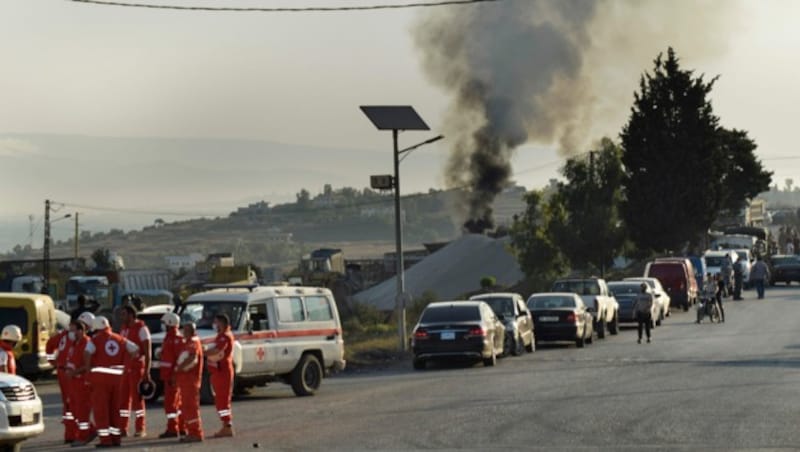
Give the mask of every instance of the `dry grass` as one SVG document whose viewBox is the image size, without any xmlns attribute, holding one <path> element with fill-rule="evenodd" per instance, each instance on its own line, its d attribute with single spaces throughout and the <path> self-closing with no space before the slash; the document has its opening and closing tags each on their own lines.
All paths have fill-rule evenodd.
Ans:
<svg viewBox="0 0 800 452">
<path fill-rule="evenodd" d="M 365 368 L 384 368 L 391 367 L 405 361 L 409 354 L 398 351 L 398 338 L 396 332 L 386 333 L 360 336 L 347 338 L 345 341 L 345 357 L 348 363 L 348 369 L 361 370 Z"/>
</svg>

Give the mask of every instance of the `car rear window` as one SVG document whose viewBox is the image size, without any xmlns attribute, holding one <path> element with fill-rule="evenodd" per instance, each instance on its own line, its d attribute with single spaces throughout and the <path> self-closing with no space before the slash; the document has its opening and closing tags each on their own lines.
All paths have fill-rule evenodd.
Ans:
<svg viewBox="0 0 800 452">
<path fill-rule="evenodd" d="M 17 325 L 25 335 L 28 331 L 28 315 L 26 310 L 20 307 L 16 308 L 10 307 L 0 308 L 0 330 L 6 326 L 11 325 Z"/>
<path fill-rule="evenodd" d="M 723 263 L 724 259 L 724 257 L 720 256 L 708 257 L 707 255 L 706 260 L 706 265 L 709 267 L 721 267 Z"/>
<path fill-rule="evenodd" d="M 473 305 L 469 306 L 449 305 L 444 306 L 436 306 L 426 308 L 422 315 L 420 322 L 425 323 L 448 322 L 475 321 L 481 319 L 480 311 L 478 307 Z"/>
<path fill-rule="evenodd" d="M 655 277 L 663 281 L 666 280 L 677 280 L 685 278 L 685 271 L 683 265 L 679 264 L 652 264 L 650 267 L 648 276 Z"/>
<path fill-rule="evenodd" d="M 621 295 L 638 294 L 641 290 L 641 283 L 615 284 L 609 284 L 610 291 L 615 295 Z"/>
<path fill-rule="evenodd" d="M 574 293 L 580 295 L 600 295 L 600 290 L 599 283 L 595 280 L 568 280 L 566 281 L 558 281 L 554 284 L 552 292 L 565 292 Z"/>
<path fill-rule="evenodd" d="M 550 296 L 548 297 L 539 297 L 531 298 L 528 302 L 529 309 L 543 309 L 566 308 L 575 308 L 575 301 L 572 297 L 556 296 Z"/>
<path fill-rule="evenodd" d="M 485 302 L 491 307 L 495 314 L 495 315 L 512 316 L 514 315 L 514 307 L 512 298 L 504 297 L 494 297 L 488 298 L 480 298 L 480 300 Z"/>
</svg>

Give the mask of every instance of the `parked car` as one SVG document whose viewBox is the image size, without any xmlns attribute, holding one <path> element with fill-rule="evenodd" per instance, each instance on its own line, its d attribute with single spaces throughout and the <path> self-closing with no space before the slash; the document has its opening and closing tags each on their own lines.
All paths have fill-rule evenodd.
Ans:
<svg viewBox="0 0 800 452">
<path fill-rule="evenodd" d="M 593 328 L 594 318 L 585 305 L 581 297 L 573 293 L 540 293 L 531 295 L 527 301 L 527 305 L 533 316 L 535 326 L 536 342 L 573 342 L 581 349 L 587 343 L 591 344 L 593 340 Z"/>
<path fill-rule="evenodd" d="M 671 316 L 671 300 L 669 295 L 664 288 L 661 283 L 657 278 L 647 277 L 630 277 L 623 280 L 626 281 L 635 281 L 647 283 L 650 287 L 657 303 L 661 308 L 661 319 Z"/>
<path fill-rule="evenodd" d="M 490 293 L 472 296 L 470 300 L 485 301 L 504 324 L 506 336 L 504 344 L 504 355 L 512 354 L 516 356 L 522 355 L 525 351 L 533 352 L 535 348 L 534 327 L 532 317 L 521 295 L 514 293 Z"/>
<path fill-rule="evenodd" d="M 562 279 L 555 282 L 552 288 L 551 292 L 564 292 L 573 293 L 581 297 L 588 310 L 592 313 L 594 320 L 593 328 L 597 333 L 600 339 L 605 337 L 606 326 L 610 334 L 614 335 L 618 334 L 618 315 L 619 305 L 613 295 L 609 292 L 606 281 L 600 278 L 584 278 L 582 279 Z"/>
<path fill-rule="evenodd" d="M 774 285 L 779 282 L 782 282 L 789 286 L 794 281 L 800 282 L 800 257 L 793 255 L 775 255 L 770 258 L 771 265 L 770 276 L 770 284 Z"/>
<path fill-rule="evenodd" d="M 633 323 L 637 321 L 634 308 L 635 303 L 638 296 L 641 292 L 641 284 L 648 284 L 644 282 L 628 281 L 608 282 L 609 290 L 613 293 L 619 304 L 619 319 L 620 323 Z M 663 312 L 660 302 L 656 301 L 651 308 L 651 315 L 654 325 L 661 325 Z M 652 289 L 648 287 L 648 292 L 653 293 Z"/>
<path fill-rule="evenodd" d="M 38 435 L 44 432 L 43 413 L 42 403 L 33 384 L 23 377 L 5 373 L 0 373 L 0 450 L 20 450 L 22 441 Z"/>
<path fill-rule="evenodd" d="M 690 256 L 687 258 L 691 261 L 695 274 L 695 278 L 698 286 L 698 290 L 702 290 L 706 282 L 708 272 L 705 257 L 701 256 Z"/>
<path fill-rule="evenodd" d="M 160 304 L 157 305 L 145 307 L 142 311 L 138 313 L 137 318 L 146 324 L 151 334 L 161 333 L 164 331 L 161 322 L 161 318 L 165 313 L 174 311 L 174 305 L 170 304 Z"/>
<path fill-rule="evenodd" d="M 417 370 L 425 369 L 428 361 L 439 359 L 463 358 L 481 360 L 485 366 L 494 366 L 499 355 L 503 354 L 505 335 L 505 328 L 490 306 L 482 301 L 448 301 L 431 303 L 423 311 L 412 335 L 413 367 Z"/>
<path fill-rule="evenodd" d="M 47 342 L 57 331 L 56 309 L 52 300 L 48 295 L 29 293 L 0 293 L 0 329 L 8 325 L 17 325 L 21 330 L 24 339 L 19 341 L 14 348 L 14 352 L 17 359 L 17 373 L 32 378 L 51 373 L 53 369 L 52 365 L 47 361 L 46 346 Z"/>
<path fill-rule="evenodd" d="M 721 250 L 709 250 L 704 253 L 707 265 L 707 271 L 713 275 L 721 274 L 722 273 L 721 269 L 727 254 L 730 257 L 733 265 L 735 264 L 740 256 L 733 250 L 729 249 L 723 249 Z M 731 266 L 729 290 L 732 290 L 733 280 L 733 266 Z"/>
<path fill-rule="evenodd" d="M 288 383 L 297 396 L 313 395 L 318 389 L 324 377 L 331 373 L 345 368 L 344 346 L 340 318 L 331 290 L 314 287 L 260 286 L 252 284 L 209 285 L 209 290 L 191 295 L 184 303 L 181 315 L 181 322 L 190 321 L 196 323 L 198 335 L 204 345 L 211 343 L 216 334 L 213 328 L 213 319 L 218 313 L 229 316 L 231 329 L 235 339 L 233 347 L 234 386 L 238 390 L 275 382 Z M 160 388 L 159 371 L 160 355 L 165 333 L 152 334 L 153 352 L 151 376 Z M 212 403 L 214 399 L 208 373 L 204 370 L 200 394 L 202 403 Z"/>
<path fill-rule="evenodd" d="M 754 259 L 749 249 L 735 249 L 734 251 L 738 257 L 737 262 L 741 263 L 743 270 L 743 287 L 746 289 L 750 288 L 750 273 Z"/>
<path fill-rule="evenodd" d="M 695 276 L 694 269 L 690 261 L 686 258 L 660 258 L 647 264 L 644 275 L 646 277 L 654 277 L 658 279 L 669 295 L 672 306 L 683 308 L 686 312 L 688 308 L 697 302 L 699 292 Z"/>
</svg>

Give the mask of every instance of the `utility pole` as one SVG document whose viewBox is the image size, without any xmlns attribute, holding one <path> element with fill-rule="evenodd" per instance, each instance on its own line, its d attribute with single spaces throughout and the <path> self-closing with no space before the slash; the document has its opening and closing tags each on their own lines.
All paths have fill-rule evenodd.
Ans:
<svg viewBox="0 0 800 452">
<path fill-rule="evenodd" d="M 396 255 L 396 270 L 397 292 L 396 308 L 398 317 L 398 333 L 400 340 L 400 348 L 403 352 L 407 349 L 406 326 L 405 286 L 402 229 L 401 209 L 400 198 L 400 184 L 399 173 L 400 157 L 398 145 L 398 129 L 392 129 L 393 141 L 394 173 L 394 197 L 395 219 Z"/>
<path fill-rule="evenodd" d="M 75 214 L 74 241 L 74 268 L 76 271 L 78 267 L 79 249 L 79 214 L 77 211 Z"/>
<path fill-rule="evenodd" d="M 50 267 L 50 247 L 51 237 L 50 212 L 51 206 L 50 201 L 48 198 L 45 202 L 44 232 L 43 257 L 43 267 L 44 287 L 43 292 L 49 295 Z"/>
</svg>

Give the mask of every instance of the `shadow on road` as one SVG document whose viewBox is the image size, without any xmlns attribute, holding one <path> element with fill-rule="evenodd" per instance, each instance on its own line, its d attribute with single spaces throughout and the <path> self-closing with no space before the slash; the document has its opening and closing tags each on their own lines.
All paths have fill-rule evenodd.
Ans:
<svg viewBox="0 0 800 452">
<path fill-rule="evenodd" d="M 703 366 L 710 367 L 721 367 L 744 368 L 767 367 L 794 368 L 800 368 L 800 358 L 754 358 L 752 359 L 730 360 L 714 361 L 710 361 L 702 363 Z"/>
</svg>

